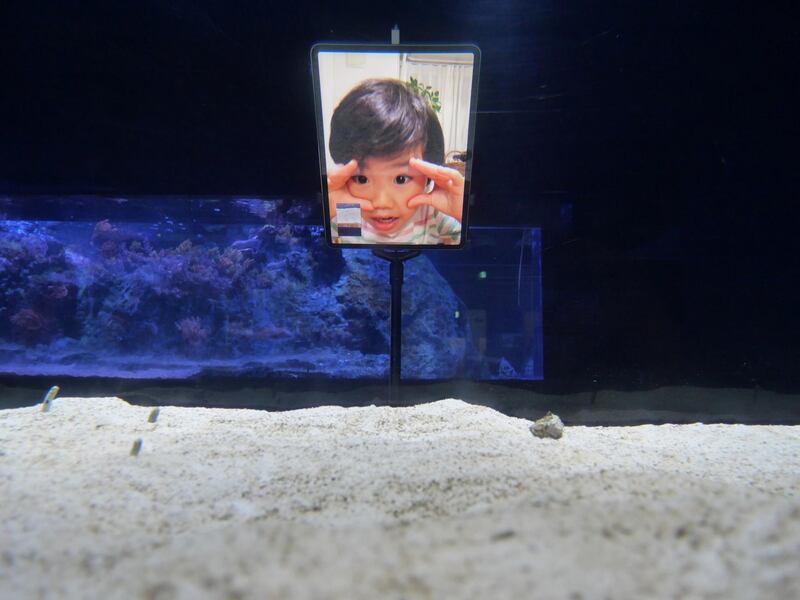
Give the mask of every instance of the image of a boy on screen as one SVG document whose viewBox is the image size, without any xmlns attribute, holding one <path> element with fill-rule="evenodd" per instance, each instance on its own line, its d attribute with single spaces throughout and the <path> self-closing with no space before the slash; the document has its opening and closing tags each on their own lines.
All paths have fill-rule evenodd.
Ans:
<svg viewBox="0 0 800 600">
<path fill-rule="evenodd" d="M 327 170 L 327 179 L 332 238 L 335 243 L 452 245 L 460 243 L 464 192 L 464 176 L 457 170 L 443 165 L 445 149 L 442 128 L 431 105 L 399 79 L 366 79 L 355 86 L 336 106 L 330 121 L 329 152 L 335 164 Z"/>
</svg>

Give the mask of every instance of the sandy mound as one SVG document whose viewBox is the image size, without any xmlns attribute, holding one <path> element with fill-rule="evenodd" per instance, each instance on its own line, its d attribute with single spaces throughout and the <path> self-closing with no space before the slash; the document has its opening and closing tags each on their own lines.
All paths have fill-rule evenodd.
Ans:
<svg viewBox="0 0 800 600">
<path fill-rule="evenodd" d="M 148 423 L 149 408 L 132 406 L 116 398 L 61 398 L 44 414 L 37 407 L 0 411 L 0 598 L 506 598 L 800 598 L 800 427 L 723 425 L 645 426 L 625 428 L 568 427 L 562 440 L 536 439 L 529 431 L 530 422 L 452 399 L 403 409 L 330 407 L 281 412 L 163 407 L 156 423 Z M 135 439 L 143 440 L 139 456 L 129 454 Z"/>
</svg>

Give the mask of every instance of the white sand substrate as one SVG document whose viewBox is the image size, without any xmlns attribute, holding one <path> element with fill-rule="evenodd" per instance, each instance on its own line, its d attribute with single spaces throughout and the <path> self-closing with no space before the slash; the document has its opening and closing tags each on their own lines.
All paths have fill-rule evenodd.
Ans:
<svg viewBox="0 0 800 600">
<path fill-rule="evenodd" d="M 624 427 L 568 427 L 560 440 L 534 438 L 529 422 L 453 399 L 407 408 L 368 407 L 358 408 L 325 407 L 285 412 L 163 407 L 156 423 L 147 423 L 151 408 L 131 405 L 117 398 L 59 398 L 45 414 L 36 407 L 0 411 L 0 598 L 141 598 L 368 599 L 394 598 L 687 599 L 695 598 L 800 599 L 800 427 L 696 424 Z M 143 441 L 138 457 L 129 453 L 136 438 Z"/>
</svg>

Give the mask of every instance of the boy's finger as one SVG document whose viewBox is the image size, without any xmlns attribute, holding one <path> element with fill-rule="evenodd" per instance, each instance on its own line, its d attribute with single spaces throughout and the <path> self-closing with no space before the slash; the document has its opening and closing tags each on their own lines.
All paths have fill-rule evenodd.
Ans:
<svg viewBox="0 0 800 600">
<path fill-rule="evenodd" d="M 423 194 L 412 197 L 407 203 L 408 208 L 415 208 L 422 205 L 428 205 L 436 207 L 434 200 L 435 198 L 434 196 L 427 194 Z"/>
<path fill-rule="evenodd" d="M 358 168 L 357 160 L 353 159 L 345 165 L 337 165 L 328 170 L 327 177 L 328 186 L 337 188 L 340 187 L 346 183 L 348 179 L 354 175 Z"/>
<path fill-rule="evenodd" d="M 353 175 L 358 168 L 358 165 L 354 165 L 353 169 L 338 169 L 332 172 L 328 171 L 328 186 L 338 188 L 344 186 Z"/>
<path fill-rule="evenodd" d="M 374 210 L 374 207 L 371 201 L 363 199 L 357 199 L 357 202 L 361 205 L 361 209 L 363 210 L 370 211 Z"/>
<path fill-rule="evenodd" d="M 335 165 L 328 170 L 329 176 L 336 176 L 345 175 L 350 176 L 356 171 L 358 167 L 358 163 L 355 159 L 351 159 L 348 163 Z"/>
<path fill-rule="evenodd" d="M 453 181 L 454 184 L 463 180 L 463 177 L 460 172 L 454 169 L 428 162 L 421 159 L 413 158 L 409 161 L 410 166 L 416 168 L 427 176 L 432 178 L 441 185 L 447 185 L 447 181 Z"/>
</svg>

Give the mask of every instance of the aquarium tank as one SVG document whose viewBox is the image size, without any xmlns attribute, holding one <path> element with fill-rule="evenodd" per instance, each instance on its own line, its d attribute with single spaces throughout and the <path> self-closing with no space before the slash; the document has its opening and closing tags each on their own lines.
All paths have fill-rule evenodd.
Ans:
<svg viewBox="0 0 800 600">
<path fill-rule="evenodd" d="M 0 377 L 58 377 L 185 380 L 195 377 L 382 379 L 389 376 L 389 264 L 366 250 L 327 247 L 322 226 L 312 215 L 313 199 L 270 198 L 38 196 L 0 198 Z M 406 263 L 403 292 L 402 377 L 406 380 L 538 380 L 543 378 L 542 352 L 540 231 L 530 227 L 472 227 L 465 250 L 428 251 Z"/>
</svg>

